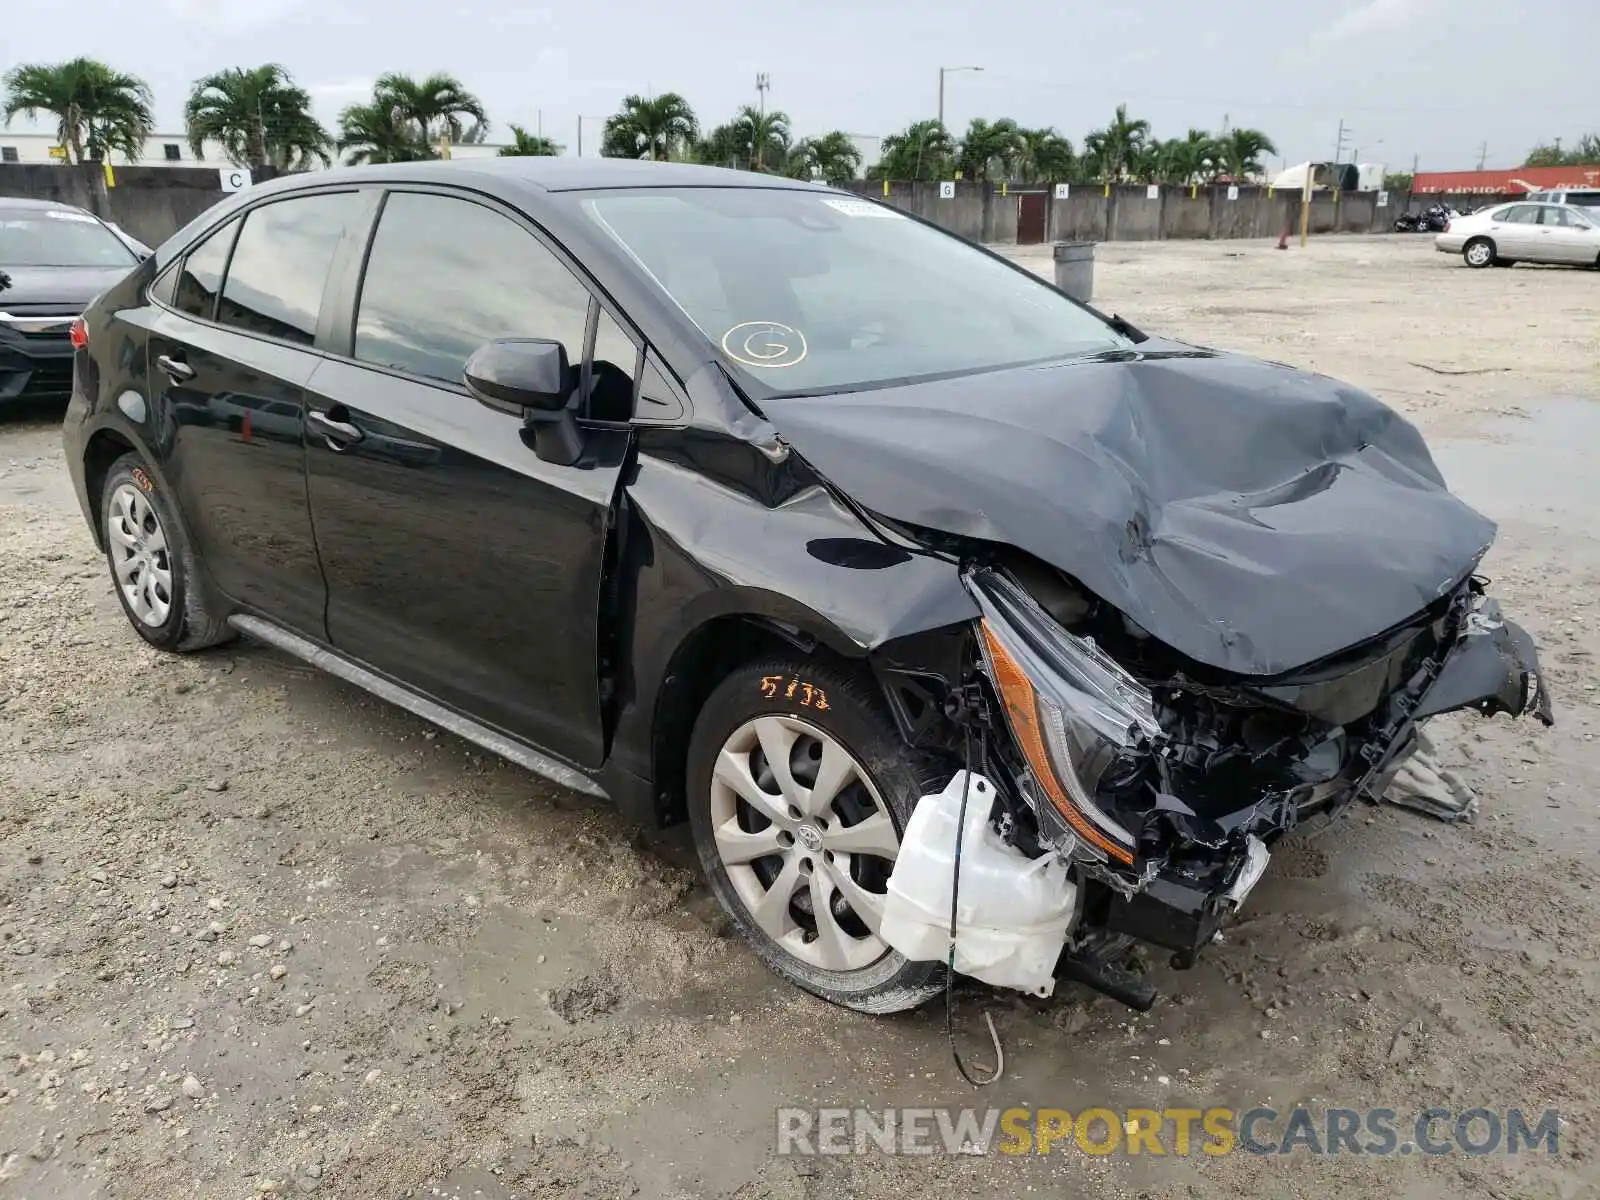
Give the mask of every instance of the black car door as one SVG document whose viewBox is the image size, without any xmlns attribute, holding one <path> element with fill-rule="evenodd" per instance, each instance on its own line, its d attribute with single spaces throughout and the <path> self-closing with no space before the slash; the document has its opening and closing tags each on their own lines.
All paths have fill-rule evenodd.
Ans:
<svg viewBox="0 0 1600 1200">
<path fill-rule="evenodd" d="M 324 638 L 325 593 L 306 496 L 303 429 L 304 387 L 320 360 L 313 347 L 334 257 L 342 238 L 365 239 L 364 214 L 377 193 L 320 192 L 260 205 L 221 227 L 189 252 L 170 291 L 169 307 L 158 305 L 147 343 L 153 404 L 171 433 L 162 459 L 193 542 L 213 581 L 226 595 L 312 637 Z"/>
<path fill-rule="evenodd" d="M 598 766 L 603 755 L 596 622 L 605 549 L 628 433 L 625 427 L 589 430 L 585 457 L 573 467 L 538 459 L 518 417 L 477 404 L 461 384 L 464 361 L 483 343 L 503 336 L 560 339 L 574 364 L 586 364 L 586 351 L 597 337 L 626 376 L 625 421 L 636 374 L 637 346 L 530 223 L 508 210 L 447 191 L 392 190 L 383 203 L 356 293 L 349 297 L 349 357 L 324 361 L 309 383 L 307 464 L 310 501 L 328 592 L 328 634 L 333 647 L 434 699 L 580 766 Z M 615 366 L 604 373 L 616 391 Z"/>
</svg>

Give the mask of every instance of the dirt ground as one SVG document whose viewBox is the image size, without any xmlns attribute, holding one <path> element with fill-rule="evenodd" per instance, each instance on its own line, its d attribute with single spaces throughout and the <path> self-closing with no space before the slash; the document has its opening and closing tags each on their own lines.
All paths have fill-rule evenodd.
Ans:
<svg viewBox="0 0 1600 1200">
<path fill-rule="evenodd" d="M 958 1022 L 970 1058 L 988 1056 L 979 1013 L 992 1012 L 1006 1048 L 1005 1080 L 976 1093 L 952 1069 L 940 1004 L 901 1018 L 864 1018 L 778 984 L 728 932 L 679 832 L 644 838 L 605 807 L 559 790 L 281 655 L 244 643 L 184 659 L 154 653 L 126 626 L 66 481 L 53 413 L 0 415 L 0 1194 L 30 1197 L 241 1197 L 273 1192 L 351 1197 L 887 1197 L 984 1193 L 1180 1197 L 1490 1196 L 1534 1200 L 1595 1194 L 1600 1042 L 1600 813 L 1596 806 L 1600 559 L 1591 453 L 1600 440 L 1600 274 L 1547 269 L 1469 271 L 1421 238 L 1326 239 L 1280 254 L 1267 242 L 1101 246 L 1096 302 L 1149 329 L 1313 368 L 1373 390 L 1421 424 L 1453 485 L 1502 523 L 1487 568 L 1507 609 L 1540 639 L 1559 725 L 1452 720 L 1436 733 L 1445 759 L 1482 793 L 1479 823 L 1451 827 L 1396 808 L 1364 808 L 1321 837 L 1283 848 L 1225 942 L 1189 973 L 1149 960 L 1164 997 L 1146 1017 L 1070 985 L 1044 1003 L 975 988 L 964 994 Z M 1290 1106 L 1561 1110 L 1559 1155 L 1332 1157 L 1088 1155 L 787 1158 L 775 1154 L 776 1106 Z"/>
</svg>

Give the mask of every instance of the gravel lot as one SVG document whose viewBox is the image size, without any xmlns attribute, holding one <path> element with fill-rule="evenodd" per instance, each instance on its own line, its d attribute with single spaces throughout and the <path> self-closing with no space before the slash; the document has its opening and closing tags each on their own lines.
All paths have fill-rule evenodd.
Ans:
<svg viewBox="0 0 1600 1200">
<path fill-rule="evenodd" d="M 88 1198 L 321 1194 L 343 1197 L 895 1197 L 911 1194 L 1342 1197 L 1351 1195 L 1572 1197 L 1600 1186 L 1594 1139 L 1600 1069 L 1600 833 L 1595 736 L 1600 566 L 1590 450 L 1600 424 L 1600 274 L 1549 269 L 1470 272 L 1420 238 L 1325 239 L 1279 254 L 1266 242 L 1102 246 L 1096 301 L 1153 330 L 1313 368 L 1372 389 L 1422 424 L 1454 485 L 1503 523 L 1489 566 L 1502 600 L 1541 640 L 1560 724 L 1451 722 L 1435 739 L 1484 800 L 1477 825 L 1452 828 L 1398 809 L 1364 809 L 1321 838 L 1284 848 L 1224 945 L 1190 973 L 1149 964 L 1166 997 L 1144 1018 L 1071 986 L 1044 1004 L 973 988 L 959 1014 L 970 1057 L 985 1057 L 980 1009 L 992 1012 L 1008 1051 L 1005 1081 L 975 1094 L 951 1067 L 941 1006 L 893 1020 L 850 1015 L 776 983 L 729 934 L 679 833 L 646 839 L 601 806 L 555 788 L 280 655 L 243 643 L 185 659 L 151 652 L 125 624 L 70 492 L 52 413 L 0 415 L 0 1195 Z M 1044 1106 L 1317 1105 L 1562 1110 L 1560 1155 L 1356 1157 L 943 1156 L 786 1159 L 773 1153 L 776 1105 L 1040 1105 Z"/>
</svg>

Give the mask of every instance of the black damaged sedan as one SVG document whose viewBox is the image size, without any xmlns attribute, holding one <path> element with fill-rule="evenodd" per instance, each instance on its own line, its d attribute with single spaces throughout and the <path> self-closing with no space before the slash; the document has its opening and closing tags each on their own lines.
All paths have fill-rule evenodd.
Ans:
<svg viewBox="0 0 1600 1200">
<path fill-rule="evenodd" d="M 64 443 L 76 490 L 131 625 L 155 647 L 190 652 L 244 632 L 654 826 L 689 821 L 710 885 L 762 959 L 797 985 L 865 1012 L 912 1007 L 942 987 L 946 956 L 885 935 L 884 912 L 910 854 L 946 853 L 910 823 L 959 779 L 981 811 L 988 902 L 1048 866 L 1062 913 L 1043 941 L 1061 947 L 1056 971 L 1147 1004 L 1113 959 L 1134 938 L 1191 962 L 1260 876 L 1277 839 L 1382 794 L 1432 716 L 1452 710 L 1551 716 L 1533 642 L 1501 613 L 1477 572 L 1495 526 L 1450 494 L 1415 428 L 1369 395 L 1317 375 L 1163 340 L 1080 305 L 1017 266 L 888 208 L 825 188 L 745 173 L 615 160 L 508 159 L 364 168 L 296 176 L 244 192 L 200 217 L 96 303 L 81 321 Z"/>
</svg>

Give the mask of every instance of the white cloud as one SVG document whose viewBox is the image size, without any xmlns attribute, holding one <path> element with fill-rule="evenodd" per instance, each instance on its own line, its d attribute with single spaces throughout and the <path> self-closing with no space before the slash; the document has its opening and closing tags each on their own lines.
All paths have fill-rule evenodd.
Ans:
<svg viewBox="0 0 1600 1200">
<path fill-rule="evenodd" d="M 365 95 L 371 91 L 375 81 L 370 78 L 357 78 L 341 82 L 307 85 L 306 90 L 315 98 L 336 100 L 352 96 Z"/>
<path fill-rule="evenodd" d="M 160 0 L 161 6 L 171 17 L 194 26 L 207 28 L 226 34 L 236 34 L 272 25 L 303 5 L 304 0 Z"/>
<path fill-rule="evenodd" d="M 1341 42 L 1381 32 L 1394 32 L 1432 18 L 1442 6 L 1442 0 L 1367 0 L 1367 2 L 1350 9 L 1333 22 L 1317 31 L 1312 38 L 1313 43 L 1327 44 Z"/>
</svg>

